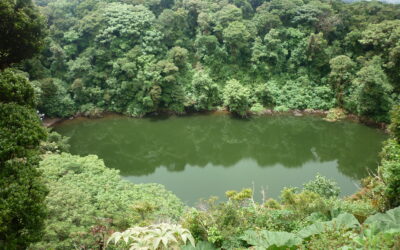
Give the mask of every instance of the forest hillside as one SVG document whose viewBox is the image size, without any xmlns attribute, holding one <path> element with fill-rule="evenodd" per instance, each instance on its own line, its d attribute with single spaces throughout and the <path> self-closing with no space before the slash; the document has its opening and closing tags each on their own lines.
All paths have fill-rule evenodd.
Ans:
<svg viewBox="0 0 400 250">
<path fill-rule="evenodd" d="M 399 23 L 400 5 L 385 4 L 378 2 L 357 2 L 349 4 L 340 1 L 308 0 L 223 0 L 219 1 L 199 0 L 162 0 L 144 1 L 136 0 L 118 1 L 36 0 L 41 12 L 45 15 L 47 22 L 47 35 L 40 55 L 23 63 L 21 69 L 28 72 L 37 92 L 39 103 L 38 109 L 48 117 L 67 117 L 74 114 L 95 115 L 105 111 L 112 111 L 138 117 L 161 110 L 177 113 L 192 111 L 214 110 L 223 106 L 235 113 L 242 115 L 251 110 L 260 112 L 264 107 L 278 111 L 316 109 L 328 110 L 334 107 L 343 108 L 351 113 L 372 118 L 377 121 L 389 121 L 388 113 L 394 103 L 399 101 L 400 81 Z"/>
</svg>

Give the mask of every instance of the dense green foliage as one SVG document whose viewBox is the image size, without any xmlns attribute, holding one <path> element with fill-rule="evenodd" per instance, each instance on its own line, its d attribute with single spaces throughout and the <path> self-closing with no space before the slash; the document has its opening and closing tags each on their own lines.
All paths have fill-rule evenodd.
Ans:
<svg viewBox="0 0 400 250">
<path fill-rule="evenodd" d="M 42 44 L 42 38 L 44 38 L 44 24 L 45 26 L 44 18 L 40 15 L 38 11 L 34 6 L 31 0 L 2 0 L 0 3 L 0 15 L 1 19 L 0 28 L 0 70 L 2 70 L 9 66 L 13 63 L 17 63 L 24 59 L 30 58 L 37 52 L 38 52 Z"/>
<path fill-rule="evenodd" d="M 70 145 L 69 144 L 69 137 L 66 137 L 61 135 L 56 132 L 52 131 L 49 128 L 47 131 L 47 138 L 46 140 L 41 142 L 40 147 L 41 152 L 42 154 L 49 153 L 54 153 L 69 152 Z"/>
<path fill-rule="evenodd" d="M 47 189 L 44 185 L 37 167 L 39 160 L 39 143 L 47 137 L 45 131 L 41 126 L 39 118 L 32 107 L 34 102 L 33 88 L 24 76 L 17 73 L 11 70 L 0 71 L 0 192 L 0 248 L 5 249 L 26 248 L 30 243 L 40 240 L 43 233 L 44 219 L 46 215 L 46 210 L 44 200 L 47 193 Z"/>
<path fill-rule="evenodd" d="M 24 106 L 28 106 L 33 108 L 35 99 L 34 94 L 34 90 L 26 77 L 22 74 L 12 70 L 13 69 L 7 69 L 0 72 L 0 90 L 1 88 L 0 97 L 1 102 L 6 103 L 12 102 Z"/>
<path fill-rule="evenodd" d="M 305 0 L 292 1 L 286 0 L 225 0 L 213 1 L 205 0 L 145 1 L 37 0 L 42 12 L 47 16 L 49 32 L 44 50 L 40 56 L 24 63 L 23 67 L 38 84 L 42 92 L 39 110 L 49 116 L 69 116 L 74 113 L 96 115 L 103 111 L 114 111 L 134 116 L 142 116 L 151 112 L 167 110 L 177 113 L 193 110 L 211 110 L 222 106 L 244 117 L 249 110 L 259 114 L 266 106 L 282 112 L 291 109 L 322 109 L 327 110 L 336 106 L 344 108 L 352 113 L 372 118 L 378 121 L 389 121 L 388 113 L 393 103 L 398 102 L 400 87 L 398 68 L 400 64 L 399 24 L 400 6 L 374 2 L 345 3 L 341 1 Z"/>
<path fill-rule="evenodd" d="M 338 197 L 340 190 L 336 183 L 330 180 L 325 177 L 321 176 L 318 174 L 314 180 L 304 184 L 304 189 L 310 191 L 311 191 L 320 195 L 327 198 L 334 197 Z"/>
<path fill-rule="evenodd" d="M 249 108 L 249 104 L 250 94 L 249 89 L 243 86 L 236 80 L 231 80 L 229 81 L 228 81 L 223 91 L 223 95 L 224 105 L 232 112 L 244 116 Z"/>
<path fill-rule="evenodd" d="M 40 240 L 43 234 L 44 220 L 46 216 L 45 197 L 48 192 L 42 180 L 41 175 L 37 168 L 39 161 L 39 143 L 46 138 L 46 132 L 42 127 L 37 113 L 34 109 L 36 100 L 34 94 L 34 89 L 24 73 L 11 69 L 5 69 L 12 64 L 31 57 L 34 53 L 38 51 L 43 37 L 44 23 L 42 18 L 30 0 L 6 0 L 0 2 L 0 132 L 0 249 L 24 249 L 32 243 Z"/>
<path fill-rule="evenodd" d="M 122 181 L 118 171 L 106 168 L 103 161 L 94 156 L 81 157 L 64 153 L 47 155 L 40 164 L 40 169 L 43 173 L 47 185 L 50 191 L 46 199 L 49 215 L 46 221 L 45 234 L 40 242 L 32 246 L 35 249 L 66 249 L 72 246 L 85 249 L 85 248 L 100 247 L 105 245 L 106 241 L 105 237 L 114 230 L 122 230 L 137 223 L 147 223 L 165 220 L 176 220 L 183 210 L 183 205 L 178 198 L 159 184 L 145 184 L 135 185 L 128 182 Z"/>
<path fill-rule="evenodd" d="M 389 127 L 390 130 L 394 138 L 400 143 L 400 105 L 396 105 L 393 109 L 391 113 L 391 123 Z"/>
<path fill-rule="evenodd" d="M 291 190 L 282 191 L 281 202 L 269 200 L 263 204 L 255 203 L 251 197 L 251 190 L 244 190 L 238 193 L 227 192 L 227 196 L 231 199 L 227 202 L 218 204 L 211 200 L 201 205 L 201 209 L 189 211 L 184 217 L 183 225 L 189 228 L 196 239 L 212 242 L 215 246 L 224 249 L 240 249 L 250 247 L 257 249 L 338 249 L 342 247 L 349 247 L 346 249 L 372 249 L 394 249 L 399 246 L 400 230 L 398 222 L 400 214 L 400 207 L 388 211 L 384 214 L 374 214 L 375 210 L 370 210 L 368 203 L 337 199 L 337 198 L 326 199 L 315 193 L 304 190 L 296 193 Z M 359 212 L 366 209 L 370 211 L 360 218 Z"/>
<path fill-rule="evenodd" d="M 65 88 L 62 84 L 58 79 L 47 78 L 40 81 L 34 81 L 33 84 L 34 84 L 38 101 L 37 108 L 50 116 L 61 117 L 69 116 L 73 114 L 73 102 L 70 97 L 66 94 L 67 92 Z"/>
<path fill-rule="evenodd" d="M 380 169 L 381 174 L 386 187 L 386 194 L 388 201 L 388 206 L 393 208 L 394 207 L 400 206 L 400 140 L 398 126 L 399 128 L 399 108 L 398 106 L 393 109 L 392 113 L 392 122 L 390 128 L 392 135 L 392 139 L 389 139 L 385 144 L 383 148 L 382 155 L 383 160 Z"/>
</svg>

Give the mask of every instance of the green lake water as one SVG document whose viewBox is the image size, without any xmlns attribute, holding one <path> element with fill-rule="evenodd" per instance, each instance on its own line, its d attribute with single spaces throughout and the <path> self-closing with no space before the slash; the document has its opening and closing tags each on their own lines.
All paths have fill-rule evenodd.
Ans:
<svg viewBox="0 0 400 250">
<path fill-rule="evenodd" d="M 104 160 L 108 167 L 119 169 L 123 178 L 134 183 L 146 183 L 153 182 L 163 184 L 189 205 L 195 204 L 198 199 L 213 196 L 224 198 L 224 191 L 255 187 L 255 199 L 261 200 L 261 190 L 265 190 L 266 197 L 278 198 L 283 187 L 295 186 L 301 187 L 302 183 L 309 181 L 318 173 L 334 180 L 340 185 L 343 195 L 348 195 L 357 190 L 360 178 L 367 176 L 369 172 L 376 170 L 383 141 L 387 137 L 381 131 L 352 122 L 329 123 L 317 117 L 307 116 L 303 117 L 283 116 L 257 117 L 246 120 L 233 118 L 227 115 L 197 115 L 178 117 L 164 117 L 135 119 L 118 116 L 112 116 L 100 119 L 78 119 L 66 121 L 54 127 L 57 132 L 70 137 L 71 153 L 82 155 L 95 154 Z"/>
</svg>

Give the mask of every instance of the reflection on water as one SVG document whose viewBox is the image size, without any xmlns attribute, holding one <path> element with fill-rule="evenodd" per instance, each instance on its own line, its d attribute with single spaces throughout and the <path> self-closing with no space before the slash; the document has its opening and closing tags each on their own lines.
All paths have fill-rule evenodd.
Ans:
<svg viewBox="0 0 400 250">
<path fill-rule="evenodd" d="M 235 119 L 225 115 L 196 115 L 183 117 L 133 119 L 122 117 L 111 117 L 95 120 L 80 120 L 66 122 L 55 129 L 59 132 L 71 137 L 71 153 L 83 155 L 95 154 L 104 159 L 108 167 L 120 169 L 121 175 L 134 182 L 160 182 L 183 198 L 191 202 L 201 197 L 207 197 L 211 195 L 222 195 L 227 189 L 238 189 L 251 186 L 254 181 L 257 188 L 268 187 L 268 195 L 276 197 L 283 186 L 297 186 L 313 177 L 318 172 L 336 180 L 346 195 L 357 189 L 353 183 L 368 174 L 367 169 L 374 170 L 377 165 L 381 142 L 385 139 L 385 135 L 379 131 L 352 122 L 330 123 L 315 117 L 296 117 L 286 116 L 260 117 L 247 120 Z"/>
</svg>

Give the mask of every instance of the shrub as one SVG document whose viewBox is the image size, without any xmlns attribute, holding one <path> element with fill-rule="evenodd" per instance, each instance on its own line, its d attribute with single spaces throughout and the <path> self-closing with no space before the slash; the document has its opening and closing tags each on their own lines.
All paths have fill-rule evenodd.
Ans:
<svg viewBox="0 0 400 250">
<path fill-rule="evenodd" d="M 277 108 L 275 109 L 278 111 L 285 111 L 278 107 L 285 107 L 289 109 L 320 109 L 327 110 L 333 107 L 334 105 L 333 91 L 329 87 L 325 86 L 314 86 L 307 77 L 301 77 L 294 80 L 272 80 L 266 83 L 273 103 Z"/>
<path fill-rule="evenodd" d="M 193 95 L 194 107 L 196 110 L 212 110 L 215 105 L 219 104 L 220 100 L 219 93 L 219 88 L 217 84 L 213 82 L 213 81 L 206 71 L 197 71 L 193 76 L 192 83 L 191 81 L 192 87 L 192 91 Z"/>
<path fill-rule="evenodd" d="M 340 108 L 332 108 L 334 109 L 330 109 L 325 119 L 327 121 L 333 122 L 345 119 L 346 117 L 346 115 L 345 110 L 344 110 Z"/>
<path fill-rule="evenodd" d="M 232 112 L 237 114 L 241 116 L 245 116 L 247 111 L 248 111 L 250 103 L 250 92 L 248 88 L 240 84 L 239 81 L 235 80 L 231 80 L 229 81 L 228 81 L 223 91 L 223 97 L 224 105 Z"/>
<path fill-rule="evenodd" d="M 384 211 L 386 207 L 387 200 L 385 195 L 385 191 L 386 187 L 382 179 L 378 176 L 370 176 L 361 180 L 361 188 L 347 200 L 358 201 L 362 201 L 371 205 L 375 210 L 380 211 Z"/>
<path fill-rule="evenodd" d="M 98 246 L 104 246 L 105 240 L 103 235 L 112 230 L 122 230 L 135 223 L 148 224 L 162 219 L 176 221 L 183 210 L 183 204 L 178 198 L 159 184 L 144 184 L 136 185 L 122 180 L 117 170 L 106 168 L 103 161 L 94 156 L 81 157 L 63 153 L 59 155 L 47 155 L 40 164 L 40 169 L 43 173 L 50 192 L 46 200 L 50 215 L 46 221 L 45 234 L 41 242 L 34 245 L 33 249 L 66 248 L 74 245 L 83 248 Z M 138 206 L 143 207 L 144 203 L 151 205 L 152 209 L 148 209 L 142 213 Z M 103 228 L 101 233 L 95 228 Z"/>
<path fill-rule="evenodd" d="M 393 208 L 400 205 L 400 144 L 393 139 L 389 139 L 385 144 L 383 150 L 381 154 L 382 158 L 381 166 L 379 167 L 379 171 L 385 184 L 385 193 L 388 200 L 388 204 L 389 208 Z"/>
<path fill-rule="evenodd" d="M 100 108 L 95 106 L 94 104 L 90 103 L 86 104 L 85 104 L 80 107 L 79 111 L 83 116 L 88 117 L 94 118 L 97 117 L 101 117 L 103 113 L 104 110 Z"/>
<path fill-rule="evenodd" d="M 255 103 L 250 109 L 250 111 L 252 114 L 256 114 L 257 115 L 262 114 L 263 110 L 264 112 L 264 107 L 260 104 L 259 103 Z"/>
<path fill-rule="evenodd" d="M 314 212 L 318 212 L 327 213 L 330 211 L 330 208 L 323 196 L 311 191 L 306 190 L 299 193 L 297 193 L 295 188 L 284 188 L 281 193 L 281 199 L 282 203 L 286 208 L 294 211 L 299 217 L 303 218 Z"/>
<path fill-rule="evenodd" d="M 300 249 L 342 249 L 343 246 L 345 250 L 345 247 L 353 244 L 353 239 L 356 235 L 353 231 L 349 231 L 343 228 L 335 228 L 329 229 L 328 227 L 325 232 L 311 237 L 309 240 L 304 242 Z"/>
<path fill-rule="evenodd" d="M 303 183 L 304 189 L 318 194 L 326 198 L 337 197 L 340 193 L 340 188 L 337 183 L 333 181 L 328 179 L 325 177 L 318 174 L 317 174 L 314 180 L 304 184 Z"/>
<path fill-rule="evenodd" d="M 47 138 L 46 140 L 41 142 L 40 147 L 41 153 L 54 153 L 69 152 L 69 150 L 70 146 L 68 142 L 70 138 L 65 136 L 63 136 L 56 132 L 49 129 L 47 132 Z"/>
<path fill-rule="evenodd" d="M 397 105 L 396 107 L 395 105 L 391 112 L 391 123 L 389 127 L 391 133 L 396 140 L 400 143 L 400 105 Z"/>
</svg>

